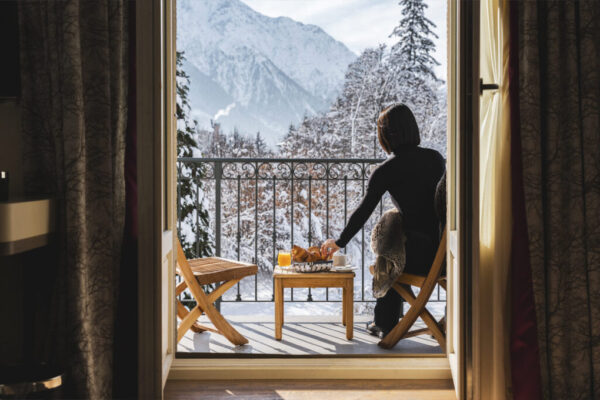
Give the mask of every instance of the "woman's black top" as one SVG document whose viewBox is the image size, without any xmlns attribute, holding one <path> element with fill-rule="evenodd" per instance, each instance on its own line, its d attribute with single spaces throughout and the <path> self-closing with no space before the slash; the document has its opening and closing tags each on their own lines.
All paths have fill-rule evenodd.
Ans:
<svg viewBox="0 0 600 400">
<path fill-rule="evenodd" d="M 445 170 L 445 162 L 443 157 L 435 150 L 413 146 L 408 146 L 400 149 L 391 157 L 378 166 L 373 172 L 369 180 L 366 193 L 361 203 L 351 216 L 345 228 L 336 243 L 340 247 L 344 247 L 364 225 L 385 193 L 389 192 L 396 208 L 403 213 L 404 230 L 407 236 L 406 249 L 407 256 L 405 272 L 426 274 L 429 269 L 439 243 L 439 220 L 434 209 L 434 198 L 437 185 Z"/>
</svg>

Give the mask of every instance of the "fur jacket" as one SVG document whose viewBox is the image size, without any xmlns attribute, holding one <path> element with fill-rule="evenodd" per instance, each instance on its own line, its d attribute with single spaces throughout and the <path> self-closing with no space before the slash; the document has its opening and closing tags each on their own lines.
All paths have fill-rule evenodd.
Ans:
<svg viewBox="0 0 600 400">
<path fill-rule="evenodd" d="M 373 286 L 372 291 L 375 298 L 382 298 L 392 286 L 395 281 L 405 268 L 406 260 L 405 246 L 406 238 L 404 233 L 402 213 L 395 209 L 391 209 L 384 213 L 374 228 L 371 235 L 371 249 L 376 254 L 376 259 L 374 267 Z"/>
</svg>

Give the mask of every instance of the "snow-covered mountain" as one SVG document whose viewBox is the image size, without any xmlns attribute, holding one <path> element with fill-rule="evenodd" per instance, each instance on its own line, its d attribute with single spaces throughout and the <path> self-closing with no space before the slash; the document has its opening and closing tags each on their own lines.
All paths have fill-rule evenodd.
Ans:
<svg viewBox="0 0 600 400">
<path fill-rule="evenodd" d="M 345 45 L 334 39 L 317 26 L 303 24 L 286 17 L 272 18 L 258 13 L 239 0 L 179 0 L 177 14 L 177 49 L 185 52 L 186 61 L 184 68 L 191 78 L 190 99 L 193 115 L 203 127 L 209 128 L 211 119 L 217 120 L 227 132 L 237 127 L 240 132 L 250 134 L 260 131 L 270 144 L 274 144 L 287 130 L 290 123 L 297 123 L 305 114 L 311 115 L 328 107 L 341 89 L 347 65 L 357 57 Z"/>
</svg>

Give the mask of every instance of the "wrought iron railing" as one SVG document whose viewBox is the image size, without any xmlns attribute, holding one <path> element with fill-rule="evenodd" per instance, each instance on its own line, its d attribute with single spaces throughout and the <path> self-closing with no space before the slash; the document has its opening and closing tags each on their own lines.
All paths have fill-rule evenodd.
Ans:
<svg viewBox="0 0 600 400">
<path fill-rule="evenodd" d="M 349 215 L 362 199 L 371 170 L 383 160 L 379 159 L 287 159 L 265 158 L 179 158 L 178 163 L 178 178 L 180 186 L 183 182 L 193 183 L 192 198 L 183 199 L 178 189 L 178 217 L 182 201 L 192 201 L 197 208 L 200 204 L 209 211 L 210 219 L 209 227 L 215 255 L 246 261 L 257 262 L 260 272 L 255 276 L 252 289 L 250 279 L 243 280 L 232 297 L 224 296 L 223 301 L 273 301 L 271 271 L 276 262 L 278 249 L 290 249 L 294 243 L 305 246 L 318 245 L 323 239 L 337 236 L 345 224 Z M 386 194 L 366 225 L 344 250 L 357 258 L 352 261 L 358 268 L 355 301 L 369 302 L 374 300 L 370 292 L 370 274 L 368 267 L 373 260 L 369 245 L 368 233 L 384 210 L 393 206 Z M 304 298 L 294 297 L 294 289 L 288 299 L 294 301 L 341 301 L 341 296 L 330 296 L 330 290 L 326 289 L 320 296 L 313 296 L 313 290 L 298 290 Z M 179 217 L 178 232 L 185 234 L 192 245 L 199 240 L 189 225 L 199 223 L 193 216 L 186 221 Z M 430 301 L 445 301 L 438 289 Z"/>
</svg>

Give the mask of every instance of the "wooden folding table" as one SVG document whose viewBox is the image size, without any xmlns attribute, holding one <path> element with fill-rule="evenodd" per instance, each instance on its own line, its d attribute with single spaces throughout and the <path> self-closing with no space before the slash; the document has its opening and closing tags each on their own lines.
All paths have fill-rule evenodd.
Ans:
<svg viewBox="0 0 600 400">
<path fill-rule="evenodd" d="M 275 317 L 275 339 L 282 340 L 282 330 L 284 319 L 284 288 L 343 288 L 342 320 L 342 324 L 346 326 L 346 336 L 349 341 L 353 338 L 353 293 L 355 272 L 330 272 L 300 273 L 284 271 L 276 267 L 273 275 L 274 283 Z"/>
</svg>

